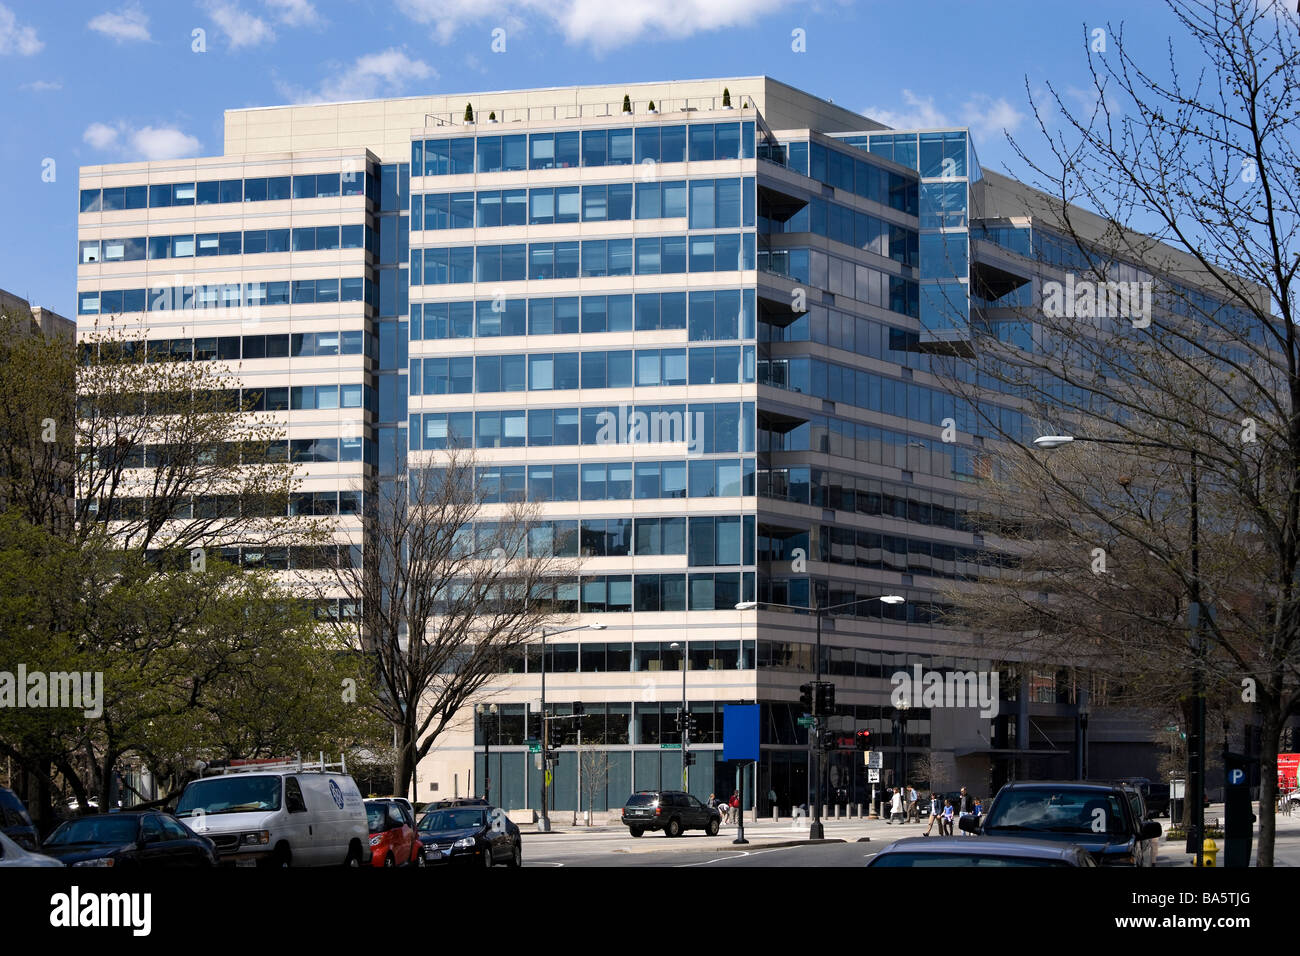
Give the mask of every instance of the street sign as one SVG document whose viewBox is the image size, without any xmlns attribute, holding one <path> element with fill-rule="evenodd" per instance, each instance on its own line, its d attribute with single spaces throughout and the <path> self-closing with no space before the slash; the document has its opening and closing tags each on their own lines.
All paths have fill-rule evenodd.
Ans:
<svg viewBox="0 0 1300 956">
<path fill-rule="evenodd" d="M 880 783 L 881 770 L 879 769 L 868 769 L 868 783 Z"/>
<path fill-rule="evenodd" d="M 796 719 L 798 726 L 807 728 L 814 726 L 814 718 L 810 715 L 802 715 Z"/>
<path fill-rule="evenodd" d="M 528 751 L 531 753 L 540 753 L 541 747 L 539 739 L 533 738 L 527 738 Z"/>
<path fill-rule="evenodd" d="M 661 743 L 661 750 L 677 750 L 681 749 L 681 743 Z"/>
<path fill-rule="evenodd" d="M 1179 731 L 1179 727 L 1176 725 L 1169 725 L 1164 728 L 1166 732 L 1171 733 L 1175 733 Z"/>
<path fill-rule="evenodd" d="M 552 783 L 553 775 L 551 770 L 547 769 L 545 773 L 545 784 L 548 788 Z"/>
<path fill-rule="evenodd" d="M 883 768 L 883 752 L 879 751 L 868 751 L 864 753 L 864 765 L 871 769 L 878 770 Z"/>
</svg>

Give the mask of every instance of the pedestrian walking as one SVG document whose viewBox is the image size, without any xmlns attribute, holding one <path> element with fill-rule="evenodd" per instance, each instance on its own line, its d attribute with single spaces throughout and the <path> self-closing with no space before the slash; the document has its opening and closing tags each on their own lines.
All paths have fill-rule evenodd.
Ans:
<svg viewBox="0 0 1300 956">
<path fill-rule="evenodd" d="M 738 823 L 739 817 L 740 799 L 737 791 L 734 791 L 728 802 L 729 810 L 728 823 Z"/>
<path fill-rule="evenodd" d="M 908 787 L 908 820 L 912 822 L 919 822 L 919 798 L 917 792 L 914 787 Z"/>
<path fill-rule="evenodd" d="M 941 820 L 941 811 L 938 794 L 932 791 L 930 795 L 929 822 L 923 836 L 928 837 L 937 822 Z M 943 825 L 940 821 L 940 835 L 943 836 Z"/>
<path fill-rule="evenodd" d="M 974 800 L 965 787 L 961 787 L 956 809 L 958 820 L 958 828 L 960 828 L 960 819 L 974 814 Z M 966 831 L 961 831 L 965 834 Z"/>
<path fill-rule="evenodd" d="M 946 799 L 940 826 L 940 836 L 947 835 L 952 837 L 953 833 L 954 808 L 952 799 Z"/>
<path fill-rule="evenodd" d="M 904 800 L 902 787 L 895 789 L 891 798 L 890 811 L 890 825 L 897 821 L 901 826 L 906 820 L 904 809 Z"/>
</svg>

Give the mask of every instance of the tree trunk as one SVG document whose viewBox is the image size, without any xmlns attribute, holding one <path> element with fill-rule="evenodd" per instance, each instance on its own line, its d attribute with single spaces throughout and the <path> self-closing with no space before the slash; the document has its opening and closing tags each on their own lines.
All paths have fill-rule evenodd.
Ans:
<svg viewBox="0 0 1300 956">
<path fill-rule="evenodd" d="M 394 796 L 410 796 L 411 786 L 415 771 L 416 763 L 414 759 L 416 730 L 412 719 L 403 722 L 398 728 L 398 755 L 394 785 Z"/>
<path fill-rule="evenodd" d="M 1257 867 L 1274 867 L 1274 853 L 1277 793 L 1277 758 L 1279 741 L 1284 721 L 1275 703 L 1270 699 L 1265 701 L 1262 707 L 1260 761 L 1260 785 L 1258 814 L 1259 834 L 1257 853 Z"/>
</svg>

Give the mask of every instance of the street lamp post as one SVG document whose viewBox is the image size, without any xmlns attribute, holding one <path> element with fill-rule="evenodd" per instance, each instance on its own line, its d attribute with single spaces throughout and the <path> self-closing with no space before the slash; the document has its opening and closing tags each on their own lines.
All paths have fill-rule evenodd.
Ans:
<svg viewBox="0 0 1300 956">
<path fill-rule="evenodd" d="M 537 832 L 546 833 L 552 832 L 549 816 L 549 793 L 550 759 L 546 710 L 546 638 L 574 631 L 586 629 L 603 630 L 606 625 L 596 622 L 585 625 L 581 625 L 555 630 L 541 629 L 541 698 L 540 709 L 541 731 L 540 747 L 543 775 L 541 783 L 541 806 Z"/>
<path fill-rule="evenodd" d="M 497 704 L 493 703 L 486 705 L 480 702 L 475 709 L 480 719 L 480 724 L 484 730 L 484 750 L 485 754 L 484 775 L 484 798 L 490 805 L 491 801 L 490 754 L 491 737 L 497 730 L 499 726 L 499 713 Z M 490 716 L 492 729 L 490 733 L 487 724 Z"/>
<path fill-rule="evenodd" d="M 872 600 L 878 600 L 885 604 L 899 604 L 906 600 L 901 595 L 888 594 L 859 599 L 828 607 L 809 608 L 766 601 L 746 601 L 735 604 L 736 610 L 750 610 L 760 606 L 800 611 L 814 610 L 816 618 L 815 674 L 816 685 L 820 685 L 822 679 L 821 654 L 822 618 L 833 612 Z M 817 696 L 814 690 L 813 725 L 809 733 L 809 746 L 814 766 L 814 797 L 809 839 L 824 839 L 824 829 L 820 815 L 822 791 L 821 785 L 823 748 L 821 738 L 821 715 L 817 711 Z"/>
<path fill-rule="evenodd" d="M 907 715 L 910 703 L 906 700 L 901 700 L 897 706 L 899 729 L 900 727 L 899 740 L 900 752 L 898 778 L 897 785 L 905 792 L 907 772 L 906 751 Z M 905 795 L 904 800 L 905 809 L 907 802 Z"/>
<path fill-rule="evenodd" d="M 1188 796 L 1192 803 L 1185 852 L 1196 854 L 1196 866 L 1203 865 L 1204 796 L 1205 788 L 1205 729 L 1206 711 L 1204 677 L 1204 662 L 1205 650 L 1204 625 L 1205 609 L 1202 602 L 1199 551 L 1199 526 L 1198 461 L 1195 449 L 1190 449 L 1191 482 L 1189 499 L 1190 521 L 1191 599 L 1188 610 L 1188 626 L 1192 633 L 1193 649 L 1192 687 L 1193 697 L 1193 715 L 1187 736 Z M 1050 435 L 1035 438 L 1033 444 L 1037 447 L 1050 450 L 1075 442 L 1085 442 L 1180 450 L 1181 446 L 1155 441 L 1099 438 L 1064 435 Z"/>
<path fill-rule="evenodd" d="M 681 727 L 682 780 L 684 792 L 689 792 L 689 767 L 687 755 L 689 746 L 689 723 L 687 717 L 687 689 L 686 685 L 688 661 L 686 641 L 679 642 L 671 642 L 670 648 L 680 648 L 682 657 L 682 694 Z"/>
</svg>

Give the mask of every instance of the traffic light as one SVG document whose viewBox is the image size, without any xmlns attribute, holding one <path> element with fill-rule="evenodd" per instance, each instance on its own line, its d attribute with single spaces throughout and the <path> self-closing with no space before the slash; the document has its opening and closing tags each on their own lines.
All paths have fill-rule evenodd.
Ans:
<svg viewBox="0 0 1300 956">
<path fill-rule="evenodd" d="M 579 717 L 585 716 L 585 709 L 583 703 L 579 701 L 575 701 L 572 706 L 572 712 L 574 716 Z"/>
<path fill-rule="evenodd" d="M 549 728 L 549 748 L 553 750 L 561 748 L 565 742 L 565 731 L 559 726 L 557 722 L 552 722 L 553 726 Z"/>
<path fill-rule="evenodd" d="M 871 751 L 871 730 L 861 730 L 856 732 L 856 742 L 858 751 Z"/>
<path fill-rule="evenodd" d="M 694 736 L 696 731 L 696 715 L 688 713 L 686 717 L 686 729 L 689 735 Z"/>
<path fill-rule="evenodd" d="M 832 731 L 822 732 L 820 741 L 822 749 L 827 750 L 832 750 L 836 749 L 836 733 Z"/>
<path fill-rule="evenodd" d="M 681 708 L 677 708 L 675 721 L 677 730 L 680 734 L 684 727 L 684 713 Z"/>
<path fill-rule="evenodd" d="M 805 713 L 814 713 L 814 684 L 804 684 L 800 686 L 800 694 L 799 703 Z"/>
<path fill-rule="evenodd" d="M 827 682 L 819 682 L 816 686 L 816 713 L 822 717 L 833 713 L 835 701 L 835 688 L 833 683 Z"/>
<path fill-rule="evenodd" d="M 691 766 L 696 764 L 697 756 L 695 752 L 687 751 L 683 757 L 684 766 Z"/>
</svg>

